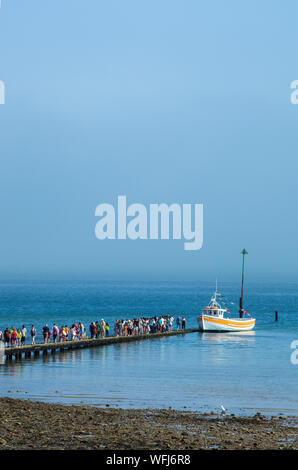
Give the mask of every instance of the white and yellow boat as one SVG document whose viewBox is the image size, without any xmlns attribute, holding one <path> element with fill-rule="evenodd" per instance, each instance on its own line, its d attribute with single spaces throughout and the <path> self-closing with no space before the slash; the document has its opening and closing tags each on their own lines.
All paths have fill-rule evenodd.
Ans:
<svg viewBox="0 0 298 470">
<path fill-rule="evenodd" d="M 247 318 L 230 318 L 228 312 L 227 308 L 223 308 L 217 300 L 218 292 L 217 294 L 216 290 L 208 306 L 204 308 L 201 314 L 198 318 L 199 331 L 216 331 L 220 332 L 237 331 L 249 331 L 253 329 L 255 325 L 255 319 L 251 317 Z M 245 314 L 249 314 L 248 313 L 244 311 Z"/>
</svg>

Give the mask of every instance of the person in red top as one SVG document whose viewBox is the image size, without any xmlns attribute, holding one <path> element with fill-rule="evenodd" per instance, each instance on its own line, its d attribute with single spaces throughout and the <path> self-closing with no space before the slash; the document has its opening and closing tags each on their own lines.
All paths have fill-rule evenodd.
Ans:
<svg viewBox="0 0 298 470">
<path fill-rule="evenodd" d="M 16 345 L 17 337 L 17 332 L 15 328 L 12 329 L 11 338 L 11 342 L 12 346 L 15 346 Z"/>
</svg>

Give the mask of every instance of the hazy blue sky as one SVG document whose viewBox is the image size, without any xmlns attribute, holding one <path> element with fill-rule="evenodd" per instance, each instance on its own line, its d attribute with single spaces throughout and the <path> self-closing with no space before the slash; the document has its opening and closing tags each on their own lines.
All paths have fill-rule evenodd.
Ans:
<svg viewBox="0 0 298 470">
<path fill-rule="evenodd" d="M 6 104 L 0 106 L 0 182 L 1 212 L 0 277 L 54 277 L 196 279 L 232 279 L 240 275 L 240 251 L 244 246 L 248 251 L 248 278 L 274 278 L 297 279 L 297 241 L 298 107 L 290 104 L 290 82 L 298 78 L 297 44 L 298 40 L 298 1 L 242 1 L 108 0 L 3 0 L 0 12 L 0 78 L 6 84 Z M 102 202 L 115 203 L 119 194 L 127 195 L 128 203 L 204 203 L 204 245 L 200 251 L 183 251 L 183 241 L 99 241 L 94 234 L 96 206 Z"/>
</svg>

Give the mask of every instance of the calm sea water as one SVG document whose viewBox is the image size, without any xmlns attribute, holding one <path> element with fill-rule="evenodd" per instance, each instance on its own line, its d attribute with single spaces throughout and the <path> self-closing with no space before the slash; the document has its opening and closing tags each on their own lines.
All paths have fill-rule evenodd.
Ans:
<svg viewBox="0 0 298 470">
<path fill-rule="evenodd" d="M 246 290 L 245 307 L 257 320 L 255 331 L 246 333 L 194 333 L 179 337 L 161 338 L 129 344 L 121 344 L 64 353 L 0 365 L 0 396 L 6 396 L 72 404 L 108 405 L 124 408 L 169 408 L 208 411 L 218 411 L 221 403 L 231 412 L 248 414 L 256 412 L 298 414 L 298 366 L 291 363 L 291 342 L 298 339 L 298 283 L 293 283 L 249 284 Z M 196 318 L 201 309 L 208 303 L 214 287 L 211 283 L 175 282 L 104 282 L 100 281 L 68 282 L 14 282 L 0 282 L 0 329 L 10 326 L 21 327 L 24 322 L 28 330 L 33 323 L 39 331 L 46 321 L 51 327 L 53 323 L 70 325 L 75 321 L 81 321 L 87 326 L 93 321 L 105 318 L 112 326 L 115 318 L 135 317 L 139 315 L 184 314 L 187 320 L 187 327 L 197 327 Z M 229 299 L 238 304 L 239 284 L 222 283 L 219 289 Z M 274 310 L 279 310 L 279 323 L 274 322 Z"/>
</svg>

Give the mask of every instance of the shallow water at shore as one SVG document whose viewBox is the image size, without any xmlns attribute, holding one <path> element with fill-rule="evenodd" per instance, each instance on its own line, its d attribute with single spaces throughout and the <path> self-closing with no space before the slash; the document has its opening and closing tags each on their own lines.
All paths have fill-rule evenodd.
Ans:
<svg viewBox="0 0 298 470">
<path fill-rule="evenodd" d="M 0 396 L 5 396 L 55 402 L 126 408 L 169 408 L 205 411 L 218 410 L 221 404 L 231 413 L 254 414 L 258 411 L 265 413 L 298 414 L 298 367 L 291 363 L 291 341 L 298 339 L 297 313 L 295 309 L 297 297 L 296 285 L 289 284 L 282 286 L 267 286 L 251 288 L 247 295 L 249 304 L 246 308 L 257 317 L 256 331 L 244 333 L 194 333 L 179 337 L 167 337 L 133 343 L 116 344 L 97 348 L 58 353 L 44 357 L 0 365 Z M 74 283 L 55 286 L 50 284 L 19 286 L 23 295 L 15 296 L 14 307 L 11 299 L 0 316 L 1 327 L 13 324 L 18 325 L 27 319 L 27 328 L 31 322 L 41 326 L 45 319 L 50 323 L 51 318 L 59 324 L 81 319 L 88 325 L 90 321 L 104 317 L 112 322 L 122 312 L 131 317 L 138 312 L 143 314 L 178 313 L 186 314 L 189 327 L 196 327 L 196 315 L 209 299 L 213 285 L 198 286 L 191 283 L 133 284 L 133 286 L 100 284 L 83 285 Z M 234 299 L 237 294 L 236 286 L 229 284 L 223 290 L 227 297 Z M 0 291 L 6 295 L 13 290 L 17 294 L 18 286 L 2 285 Z M 274 318 L 274 309 L 279 309 L 280 320 L 276 325 Z M 63 308 L 69 313 L 61 314 Z M 52 304 L 50 293 L 52 289 L 53 293 Z M 96 314 L 91 314 L 91 306 Z M 34 316 L 29 313 L 35 311 Z"/>
</svg>

